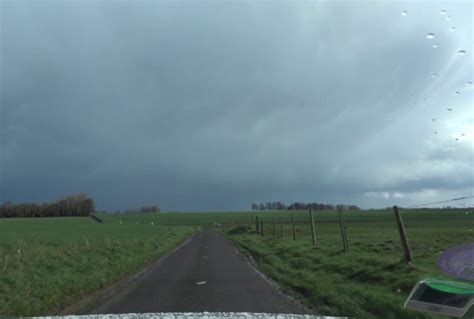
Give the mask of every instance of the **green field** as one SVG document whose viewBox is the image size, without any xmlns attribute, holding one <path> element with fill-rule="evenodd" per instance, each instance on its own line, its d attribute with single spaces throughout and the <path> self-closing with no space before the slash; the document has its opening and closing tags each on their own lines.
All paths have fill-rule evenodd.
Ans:
<svg viewBox="0 0 474 319">
<path fill-rule="evenodd" d="M 152 226 L 149 221 L 153 220 L 152 216 L 141 217 L 137 215 L 127 217 L 127 222 L 120 223 L 118 218 L 105 216 L 105 224 L 98 224 L 88 217 L 38 218 L 18 219 L 0 219 L 0 315 L 24 316 L 53 314 L 76 302 L 83 297 L 109 285 L 123 277 L 137 272 L 182 242 L 199 228 L 192 226 Z"/>
<path fill-rule="evenodd" d="M 337 212 L 316 213 L 316 246 L 312 245 L 311 235 L 307 213 L 295 213 L 297 240 L 293 241 L 292 229 L 288 213 L 259 213 L 260 220 L 264 220 L 264 236 L 254 233 L 249 233 L 243 228 L 228 228 L 226 234 L 239 247 L 253 256 L 260 270 L 279 283 L 282 287 L 319 313 L 324 315 L 351 316 L 358 318 L 440 318 L 402 309 L 403 303 L 418 280 L 432 276 L 438 278 L 451 279 L 438 268 L 436 262 L 441 253 L 450 247 L 474 241 L 474 213 L 466 214 L 466 210 L 420 210 L 418 211 L 403 211 L 407 234 L 413 252 L 414 266 L 408 266 L 403 260 L 403 253 L 393 212 L 389 211 L 345 213 L 345 217 L 350 249 L 348 253 L 342 253 L 342 241 Z M 273 237 L 273 215 L 276 221 L 275 237 Z M 283 221 L 283 237 L 281 237 L 280 216 Z"/>
<path fill-rule="evenodd" d="M 337 211 L 316 212 L 316 226 L 317 246 L 312 246 L 307 212 L 270 212 L 174 213 L 116 215 L 101 215 L 105 223 L 100 225 L 88 217 L 0 219 L 0 315 L 39 315 L 54 314 L 90 294 L 140 270 L 183 241 L 202 226 L 220 224 L 224 233 L 238 246 L 252 255 L 261 270 L 318 312 L 327 315 L 347 315 L 361 318 L 435 318 L 401 310 L 404 301 L 411 289 L 418 280 L 427 276 L 447 278 L 436 266 L 437 257 L 447 248 L 474 240 L 474 213 L 466 214 L 466 210 L 427 210 L 403 211 L 408 235 L 414 253 L 414 268 L 401 261 L 403 256 L 393 213 L 389 210 L 375 211 L 346 212 L 345 216 L 351 252 L 341 255 L 342 246 Z M 231 232 L 236 226 L 246 224 L 254 230 L 256 215 L 264 224 L 265 237 L 252 233 Z M 291 213 L 296 220 L 297 240 L 292 240 Z M 272 236 L 272 217 L 276 217 L 276 237 Z M 279 217 L 282 217 L 284 236 L 280 236 Z"/>
</svg>

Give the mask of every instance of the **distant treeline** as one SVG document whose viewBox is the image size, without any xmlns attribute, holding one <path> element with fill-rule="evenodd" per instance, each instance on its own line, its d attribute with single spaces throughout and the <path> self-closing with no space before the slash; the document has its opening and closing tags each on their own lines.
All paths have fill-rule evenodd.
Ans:
<svg viewBox="0 0 474 319">
<path fill-rule="evenodd" d="M 337 207 L 331 204 L 315 203 L 317 202 L 311 203 L 307 203 L 297 202 L 293 203 L 288 206 L 281 202 L 269 202 L 265 203 L 254 203 L 250 206 L 252 210 L 307 210 L 311 209 L 314 210 L 333 210 Z M 345 209 L 352 210 L 360 210 L 360 208 L 355 205 L 342 205 Z"/>
<path fill-rule="evenodd" d="M 137 209 L 129 209 L 124 212 L 126 213 L 156 213 L 160 212 L 160 207 L 156 205 L 152 205 L 154 206 L 142 206 L 141 208 Z"/>
<path fill-rule="evenodd" d="M 77 216 L 87 216 L 95 212 L 95 205 L 93 199 L 84 193 L 80 193 L 78 194 L 72 195 L 59 198 L 57 201 L 49 203 L 22 203 L 16 204 L 9 202 L 4 203 L 0 208 L 0 218 L 29 217 L 54 217 Z"/>
</svg>

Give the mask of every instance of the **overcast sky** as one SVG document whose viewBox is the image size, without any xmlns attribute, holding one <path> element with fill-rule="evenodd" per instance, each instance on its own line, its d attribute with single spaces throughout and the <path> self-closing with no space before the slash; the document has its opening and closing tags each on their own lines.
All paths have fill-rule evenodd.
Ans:
<svg viewBox="0 0 474 319">
<path fill-rule="evenodd" d="M 247 210 L 252 202 L 282 201 L 288 203 L 296 201 L 355 204 L 364 207 L 404 206 L 474 194 L 474 123 L 473 86 L 473 2 L 448 2 L 314 1 L 310 2 L 190 1 L 42 1 L 0 0 L 1 89 L 0 94 L 0 201 L 51 201 L 62 195 L 83 191 L 95 198 L 98 208 L 113 210 L 158 203 L 165 210 Z"/>
</svg>

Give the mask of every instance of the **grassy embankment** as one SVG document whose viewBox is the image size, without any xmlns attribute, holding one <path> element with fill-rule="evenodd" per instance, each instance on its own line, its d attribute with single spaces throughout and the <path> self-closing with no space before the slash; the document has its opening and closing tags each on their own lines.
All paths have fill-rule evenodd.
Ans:
<svg viewBox="0 0 474 319">
<path fill-rule="evenodd" d="M 348 316 L 359 318 L 442 318 L 402 309 L 403 303 L 418 280 L 432 276 L 437 278 L 452 279 L 443 273 L 437 266 L 437 260 L 441 253 L 450 247 L 474 241 L 474 212 L 466 214 L 466 210 L 424 210 L 422 211 L 403 211 L 408 237 L 413 252 L 414 266 L 408 266 L 403 260 L 403 253 L 393 212 L 389 211 L 345 213 L 350 249 L 349 253 L 342 253 L 342 243 L 337 212 L 324 212 L 316 214 L 316 246 L 312 246 L 307 213 L 295 213 L 296 218 L 297 240 L 293 241 L 289 213 L 280 213 L 262 212 L 258 214 L 264 221 L 264 237 L 254 233 L 228 231 L 227 236 L 238 246 L 251 254 L 262 271 L 319 313 L 325 315 Z M 279 222 L 276 226 L 276 237 L 273 237 L 273 229 L 271 220 L 273 215 L 284 219 L 284 237 L 280 236 Z"/>
<path fill-rule="evenodd" d="M 119 216 L 104 216 L 105 224 L 99 224 L 87 217 L 8 219 L 0 219 L 0 315 L 24 316 L 53 314 L 90 294 L 142 269 L 189 237 L 199 227 L 191 226 L 152 226 L 150 220 L 157 220 L 151 216 L 137 216 L 127 216 L 121 225 Z"/>
</svg>

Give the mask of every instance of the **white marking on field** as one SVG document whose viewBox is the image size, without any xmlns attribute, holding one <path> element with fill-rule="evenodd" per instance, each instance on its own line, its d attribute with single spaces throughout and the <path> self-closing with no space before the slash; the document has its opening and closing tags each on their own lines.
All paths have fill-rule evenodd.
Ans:
<svg viewBox="0 0 474 319">
<path fill-rule="evenodd" d="M 200 281 L 195 283 L 197 284 L 195 285 L 199 285 L 198 286 L 207 284 L 207 282 L 205 281 Z"/>
</svg>

